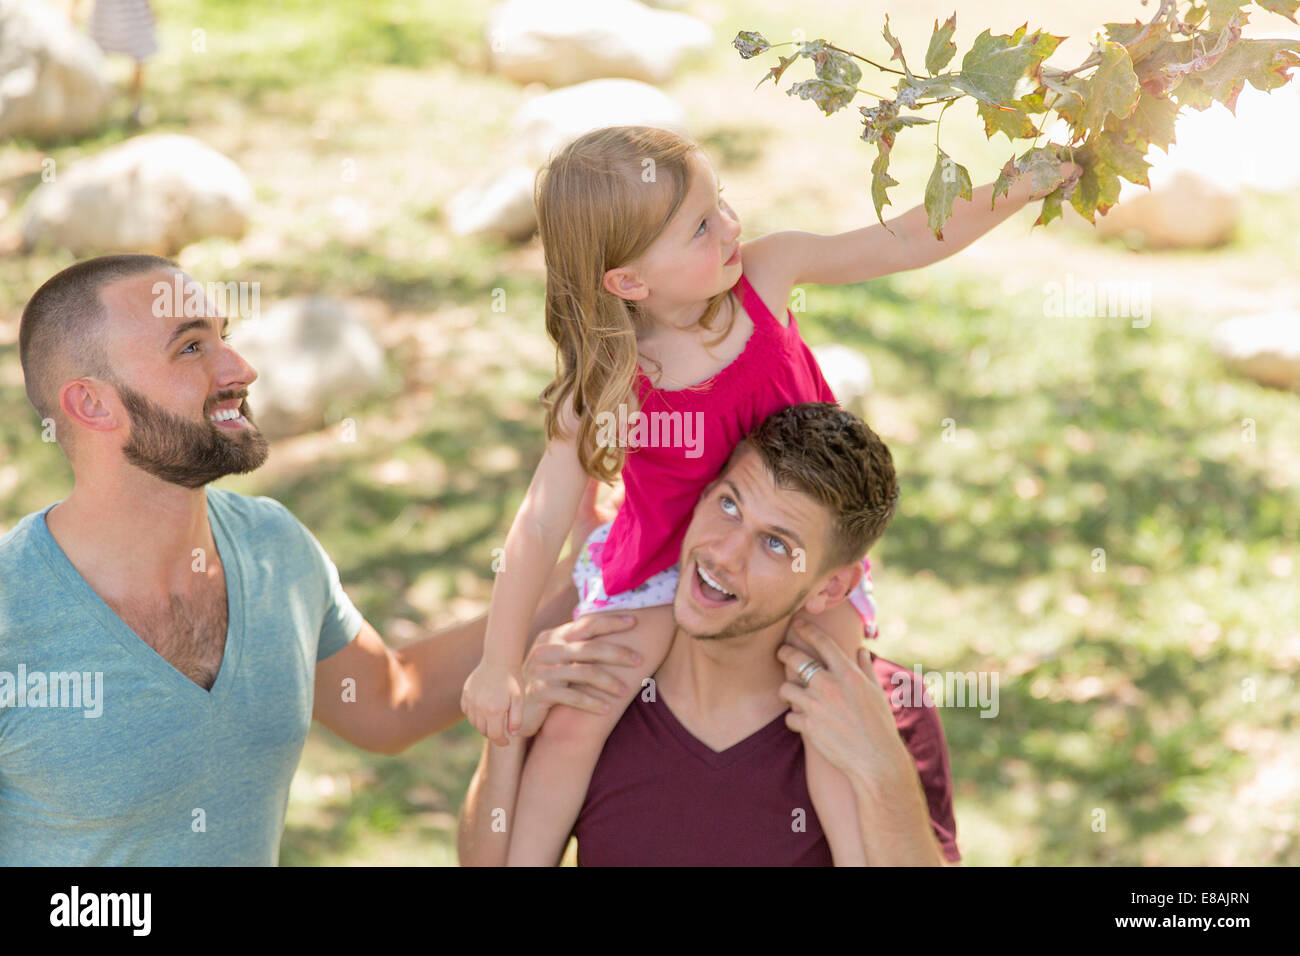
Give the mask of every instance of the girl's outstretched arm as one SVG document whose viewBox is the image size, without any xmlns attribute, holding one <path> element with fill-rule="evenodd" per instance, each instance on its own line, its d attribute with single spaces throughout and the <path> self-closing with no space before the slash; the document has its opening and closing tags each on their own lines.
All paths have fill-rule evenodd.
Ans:
<svg viewBox="0 0 1300 956">
<path fill-rule="evenodd" d="M 530 486 L 510 528 L 496 574 L 487 621 L 482 661 L 466 681 L 460 704 L 471 724 L 494 742 L 504 746 L 521 722 L 522 694 L 519 681 L 526 640 L 550 570 L 555 566 L 588 482 L 576 451 L 576 420 L 570 408 L 560 419 L 567 437 L 552 440 L 535 471 Z"/>
<path fill-rule="evenodd" d="M 888 222 L 887 226 L 879 223 L 850 232 L 829 236 L 800 231 L 785 231 L 763 236 L 745 245 L 745 260 L 761 259 L 765 267 L 783 270 L 791 287 L 805 283 L 832 285 L 856 283 L 903 271 L 924 267 L 958 252 L 1046 192 L 1034 192 L 1031 175 L 1023 175 L 993 204 L 993 182 L 974 189 L 971 200 L 955 199 L 951 217 L 943 226 L 944 240 L 936 240 L 928 225 L 928 215 L 922 203 Z M 1060 181 L 1064 181 L 1079 168 L 1073 163 L 1062 163 Z"/>
</svg>

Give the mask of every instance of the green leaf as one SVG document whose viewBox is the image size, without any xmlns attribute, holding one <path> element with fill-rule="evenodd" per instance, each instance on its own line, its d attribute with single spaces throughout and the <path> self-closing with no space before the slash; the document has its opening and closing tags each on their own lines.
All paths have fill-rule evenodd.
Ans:
<svg viewBox="0 0 1300 956">
<path fill-rule="evenodd" d="M 926 55 L 926 68 L 931 75 L 939 73 L 951 61 L 957 50 L 956 44 L 952 40 L 956 27 L 956 15 L 955 13 L 941 26 L 936 18 L 933 32 Z"/>
<path fill-rule="evenodd" d="M 1249 5 L 1249 0 L 1208 0 L 1208 8 L 1209 18 L 1207 22 L 1202 28 L 1216 34 L 1233 22 L 1233 18 L 1237 17 L 1237 25 L 1243 25 L 1249 20 L 1249 15 L 1240 8 Z"/>
<path fill-rule="evenodd" d="M 1285 85 L 1290 79 L 1289 70 L 1300 65 L 1300 39 L 1248 39 L 1242 38 L 1232 45 L 1206 70 L 1189 76 L 1178 88 L 1178 101 L 1182 104 L 1204 111 L 1217 99 L 1235 113 L 1236 100 L 1247 81 L 1256 88 L 1265 92 Z"/>
<path fill-rule="evenodd" d="M 884 226 L 882 211 L 884 206 L 892 204 L 886 193 L 887 189 L 898 184 L 896 180 L 887 172 L 888 165 L 893 143 L 892 137 L 884 137 L 878 143 L 878 154 L 871 167 L 872 179 L 871 193 L 878 219 Z"/>
<path fill-rule="evenodd" d="M 1118 174 L 1098 154 L 1095 146 L 1091 143 L 1075 152 L 1075 160 L 1083 171 L 1069 197 L 1071 203 L 1078 213 L 1091 223 L 1095 223 L 1095 214 L 1099 211 L 1104 214 L 1118 201 L 1121 187 Z"/>
<path fill-rule="evenodd" d="M 862 70 L 851 57 L 841 51 L 823 47 L 810 56 L 815 66 L 815 73 L 818 78 L 833 84 L 855 89 L 862 76 Z"/>
<path fill-rule="evenodd" d="M 1007 195 L 1012 185 L 1019 175 L 1013 155 L 1001 169 L 994 185 L 991 205 L 991 209 L 995 207 L 997 198 L 1001 195 Z"/>
<path fill-rule="evenodd" d="M 1158 147 L 1166 151 L 1175 141 L 1175 126 L 1181 105 L 1168 97 L 1154 95 L 1143 89 L 1133 113 L 1121 127 L 1132 139 L 1142 141 Z"/>
<path fill-rule="evenodd" d="M 1258 5 L 1270 11 L 1285 17 L 1293 22 L 1297 22 L 1297 12 L 1300 8 L 1300 0 L 1254 0 Z"/>
<path fill-rule="evenodd" d="M 1086 89 L 1086 81 L 1076 77 L 1063 80 L 1044 73 L 1041 79 L 1044 85 L 1058 94 L 1050 106 L 1070 125 L 1075 141 L 1084 138 L 1087 130 L 1079 125 L 1083 111 L 1084 101 L 1083 97 Z"/>
<path fill-rule="evenodd" d="M 1032 138 L 1036 133 L 1036 128 L 1025 111 L 1017 107 L 1004 107 L 977 101 L 977 110 L 985 125 L 986 136 L 990 139 L 998 132 L 1004 133 L 1009 140 Z"/>
<path fill-rule="evenodd" d="M 1058 184 L 1061 172 L 1060 168 L 1061 162 L 1054 147 L 1037 147 L 1026 151 L 1015 164 L 1019 173 L 1030 175 L 1034 193 L 1050 189 Z"/>
<path fill-rule="evenodd" d="M 982 101 L 997 105 L 1014 99 L 1016 83 L 1043 57 L 1038 53 L 1040 42 L 1038 35 L 1015 42 L 1013 36 L 993 35 L 987 28 L 976 40 L 963 59 L 961 72 L 950 79 L 953 85 Z"/>
<path fill-rule="evenodd" d="M 1064 186 L 1061 186 L 1044 198 L 1042 209 L 1039 216 L 1033 224 L 1034 226 L 1045 225 L 1062 215 L 1062 206 Z"/>
<path fill-rule="evenodd" d="M 749 59 L 772 47 L 761 34 L 753 31 L 739 31 L 733 41 L 734 45 L 743 59 Z"/>
<path fill-rule="evenodd" d="M 972 196 L 972 181 L 966 168 L 954 162 L 941 148 L 937 148 L 936 162 L 925 191 L 924 205 L 928 215 L 928 224 L 936 239 L 943 240 L 942 227 L 950 217 L 954 200 L 959 197 L 970 200 Z"/>
<path fill-rule="evenodd" d="M 856 88 L 851 88 L 819 79 L 809 79 L 793 85 L 787 89 L 787 95 L 797 96 L 802 99 L 812 100 L 827 116 L 849 104 L 856 93 Z"/>
<path fill-rule="evenodd" d="M 1150 187 L 1147 171 L 1151 164 L 1146 161 L 1144 151 L 1118 133 L 1104 130 L 1095 140 L 1095 150 L 1098 161 L 1113 169 L 1117 174 L 1134 183 Z"/>
<path fill-rule="evenodd" d="M 1107 38 L 1125 47 L 1131 60 L 1135 65 L 1148 56 L 1162 43 L 1168 40 L 1170 34 L 1167 20 L 1160 20 L 1139 42 L 1138 37 L 1147 29 L 1147 25 L 1138 20 L 1130 24 L 1108 23 L 1104 25 Z"/>
<path fill-rule="evenodd" d="M 1101 45 L 1101 61 L 1095 72 L 1087 81 L 1083 98 L 1084 104 L 1078 122 L 1080 128 L 1099 132 L 1108 114 L 1122 119 L 1130 116 L 1136 105 L 1140 91 L 1138 79 L 1125 48 L 1119 44 L 1111 41 L 1103 41 Z"/>
</svg>

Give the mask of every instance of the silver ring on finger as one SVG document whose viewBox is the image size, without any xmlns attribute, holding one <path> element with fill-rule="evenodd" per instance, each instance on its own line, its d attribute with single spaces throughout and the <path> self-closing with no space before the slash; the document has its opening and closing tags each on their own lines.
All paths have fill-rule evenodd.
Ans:
<svg viewBox="0 0 1300 956">
<path fill-rule="evenodd" d="M 803 686 L 807 688 L 813 675 L 819 670 L 824 669 L 823 665 L 815 659 L 810 658 L 798 669 L 797 674 Z"/>
</svg>

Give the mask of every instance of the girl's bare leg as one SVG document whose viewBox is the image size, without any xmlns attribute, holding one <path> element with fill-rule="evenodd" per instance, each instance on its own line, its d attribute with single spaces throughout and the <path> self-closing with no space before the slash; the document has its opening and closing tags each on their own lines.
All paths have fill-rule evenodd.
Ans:
<svg viewBox="0 0 1300 956">
<path fill-rule="evenodd" d="M 616 643 L 633 648 L 642 655 L 642 663 L 634 667 L 608 666 L 610 670 L 628 690 L 611 704 L 608 714 L 600 715 L 561 705 L 552 708 L 533 742 L 522 774 L 514 821 L 506 823 L 511 835 L 507 865 L 554 866 L 559 862 L 585 798 L 593 771 L 608 737 L 635 696 L 641 692 L 643 678 L 653 676 L 667 655 L 674 631 L 671 605 L 621 612 L 637 618 L 635 629 L 608 636 Z"/>
</svg>

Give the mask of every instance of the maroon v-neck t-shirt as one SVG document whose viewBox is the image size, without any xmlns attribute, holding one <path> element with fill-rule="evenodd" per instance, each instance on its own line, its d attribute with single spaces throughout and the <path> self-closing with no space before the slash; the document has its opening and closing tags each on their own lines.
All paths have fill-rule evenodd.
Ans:
<svg viewBox="0 0 1300 956">
<path fill-rule="evenodd" d="M 802 735 L 787 729 L 784 713 L 730 748 L 717 753 L 686 731 L 659 694 L 653 703 L 636 697 L 606 742 L 574 829 L 580 866 L 831 866 L 833 859 L 806 785 Z M 915 762 L 927 799 L 933 829 L 948 861 L 959 861 L 949 759 L 942 725 L 937 710 L 921 692 L 912 693 L 913 673 L 872 654 L 874 670 L 890 704 L 901 737 Z"/>
</svg>

